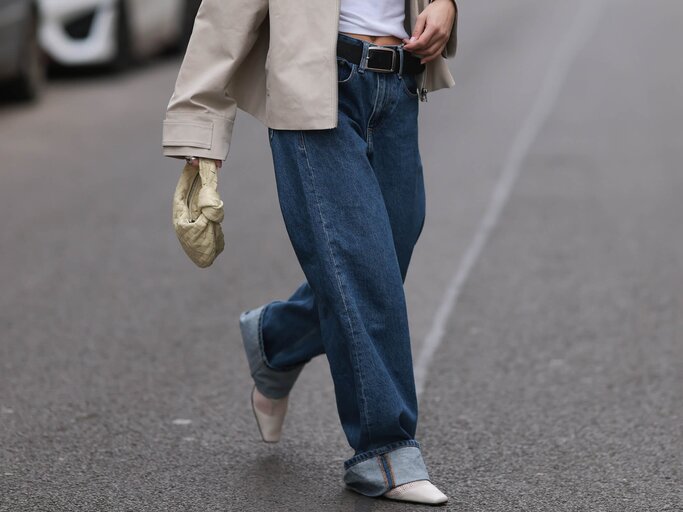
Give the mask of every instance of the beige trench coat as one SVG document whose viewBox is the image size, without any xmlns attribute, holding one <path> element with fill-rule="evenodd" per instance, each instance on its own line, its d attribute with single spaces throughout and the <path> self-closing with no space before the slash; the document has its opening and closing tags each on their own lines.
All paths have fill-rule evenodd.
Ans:
<svg viewBox="0 0 683 512">
<path fill-rule="evenodd" d="M 237 108 L 250 114 L 267 126 L 276 129 L 327 129 L 336 127 L 338 120 L 338 94 L 336 53 L 340 0 L 318 0 L 311 2 L 296 0 L 203 0 L 197 15 L 194 27 L 163 122 L 163 155 L 172 157 L 191 155 L 225 161 L 228 155 Z M 426 69 L 418 76 L 418 86 L 426 92 L 454 86 L 454 81 L 445 60 L 456 54 L 457 15 L 450 37 L 441 57 L 426 63 Z M 405 29 L 411 34 L 417 16 L 432 0 L 406 0 Z"/>
</svg>

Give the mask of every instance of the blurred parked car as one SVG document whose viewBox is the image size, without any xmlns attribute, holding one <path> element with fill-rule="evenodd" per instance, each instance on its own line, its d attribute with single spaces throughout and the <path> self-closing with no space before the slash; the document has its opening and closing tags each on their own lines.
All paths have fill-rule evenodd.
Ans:
<svg viewBox="0 0 683 512">
<path fill-rule="evenodd" d="M 38 41 L 38 13 L 35 2 L 31 0 L 0 0 L 0 78 L 3 88 L 3 94 L 10 94 L 18 99 L 31 100 L 37 97 L 41 92 L 45 79 L 45 60 Z"/>
<path fill-rule="evenodd" d="M 44 50 L 54 62 L 65 66 L 97 64 L 107 64 L 119 69 L 145 57 L 169 48 L 182 49 L 186 45 L 201 0 L 38 0 L 42 18 L 40 30 L 40 40 Z"/>
</svg>

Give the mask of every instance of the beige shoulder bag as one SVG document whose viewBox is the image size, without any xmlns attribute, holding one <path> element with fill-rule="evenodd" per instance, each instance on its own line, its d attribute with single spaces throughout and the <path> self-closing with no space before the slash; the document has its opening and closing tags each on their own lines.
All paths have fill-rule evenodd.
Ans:
<svg viewBox="0 0 683 512">
<path fill-rule="evenodd" d="M 214 160 L 199 158 L 199 169 L 189 164 L 186 164 L 178 181 L 173 200 L 173 223 L 176 234 L 184 251 L 196 265 L 202 268 L 210 266 L 224 248 L 224 238 L 220 224 L 224 218 L 223 202 L 220 198 L 217 189 L 217 168 Z"/>
</svg>

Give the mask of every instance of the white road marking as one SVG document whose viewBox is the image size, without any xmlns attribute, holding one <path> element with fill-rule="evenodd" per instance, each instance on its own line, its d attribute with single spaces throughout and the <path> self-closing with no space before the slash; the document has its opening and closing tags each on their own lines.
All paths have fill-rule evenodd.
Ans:
<svg viewBox="0 0 683 512">
<path fill-rule="evenodd" d="M 588 41 L 597 26 L 604 4 L 604 0 L 584 0 L 581 4 L 579 12 L 552 62 L 545 77 L 536 100 L 513 142 L 485 213 L 478 227 L 474 237 L 449 283 L 434 318 L 432 325 L 419 353 L 414 367 L 416 386 L 418 397 L 423 392 L 430 365 L 437 350 L 443 341 L 447 322 L 454 313 L 456 303 L 471 272 L 478 260 L 509 199 L 512 190 L 519 176 L 522 165 L 541 129 L 552 112 L 574 61 L 580 51 Z"/>
<path fill-rule="evenodd" d="M 188 425 L 192 423 L 192 420 L 188 419 L 176 419 L 171 422 L 175 425 Z"/>
</svg>

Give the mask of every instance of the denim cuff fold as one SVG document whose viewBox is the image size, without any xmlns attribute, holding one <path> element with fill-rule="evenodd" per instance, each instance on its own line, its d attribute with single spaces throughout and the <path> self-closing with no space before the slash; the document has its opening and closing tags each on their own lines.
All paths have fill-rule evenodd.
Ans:
<svg viewBox="0 0 683 512">
<path fill-rule="evenodd" d="M 344 483 L 353 490 L 367 496 L 379 496 L 396 487 L 417 480 L 429 480 L 429 476 L 417 441 L 401 441 L 376 450 L 361 454 L 345 462 Z"/>
<path fill-rule="evenodd" d="M 240 316 L 240 328 L 251 375 L 258 390 L 265 396 L 272 399 L 283 398 L 289 394 L 305 364 L 305 362 L 295 367 L 282 370 L 274 369 L 269 365 L 265 355 L 261 328 L 263 315 L 266 305 L 243 312 Z"/>
</svg>

